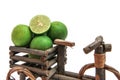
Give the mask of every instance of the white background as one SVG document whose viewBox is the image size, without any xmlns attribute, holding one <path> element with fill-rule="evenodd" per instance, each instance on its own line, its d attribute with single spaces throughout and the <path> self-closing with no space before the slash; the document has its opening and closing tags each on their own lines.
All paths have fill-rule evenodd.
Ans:
<svg viewBox="0 0 120 80">
<path fill-rule="evenodd" d="M 113 48 L 111 52 L 106 53 L 107 58 L 106 59 L 106 64 L 110 65 L 120 71 L 120 66 L 119 62 L 120 58 L 120 48 L 119 50 L 120 44 L 120 28 L 119 30 L 120 24 L 120 0 L 1 0 L 0 3 L 0 55 L 1 53 L 0 62 L 0 80 L 5 80 L 7 72 L 8 72 L 9 68 L 9 46 L 14 44 L 11 41 L 11 32 L 14 27 L 18 24 L 25 24 L 29 25 L 29 22 L 32 17 L 38 14 L 43 14 L 49 16 L 52 22 L 53 21 L 59 21 L 63 22 L 67 26 L 69 33 L 69 34 L 66 40 L 71 41 L 76 43 L 75 47 L 71 48 L 68 48 L 67 52 L 67 56 L 68 60 L 67 61 L 66 70 L 67 70 L 78 73 L 81 67 L 86 64 L 94 62 L 94 60 L 93 55 L 94 51 L 87 55 L 83 53 L 83 48 L 93 41 L 94 41 L 95 37 L 101 35 L 104 37 L 104 41 L 107 43 L 111 43 Z M 117 79 L 114 75 L 109 72 L 107 72 L 107 80 L 117 80 Z M 86 71 L 86 74 L 90 75 L 94 75 L 94 69 L 93 69 Z"/>
</svg>

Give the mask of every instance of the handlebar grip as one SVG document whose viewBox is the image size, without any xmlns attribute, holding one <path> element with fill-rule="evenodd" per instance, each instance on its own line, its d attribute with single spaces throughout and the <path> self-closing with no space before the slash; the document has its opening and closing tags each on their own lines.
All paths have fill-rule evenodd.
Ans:
<svg viewBox="0 0 120 80">
<path fill-rule="evenodd" d="M 92 50 L 97 48 L 103 41 L 103 37 L 101 36 L 97 36 L 99 37 L 96 37 L 95 41 L 90 44 L 84 48 L 83 47 L 83 51 L 87 54 L 92 51 Z"/>
</svg>

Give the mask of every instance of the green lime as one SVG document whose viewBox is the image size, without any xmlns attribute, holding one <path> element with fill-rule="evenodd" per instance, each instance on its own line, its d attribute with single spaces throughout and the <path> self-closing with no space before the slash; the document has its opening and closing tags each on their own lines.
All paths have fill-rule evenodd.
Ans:
<svg viewBox="0 0 120 80">
<path fill-rule="evenodd" d="M 48 36 L 54 41 L 56 39 L 63 39 L 63 40 L 67 37 L 68 31 L 66 25 L 61 22 L 57 21 L 55 21 L 51 23 L 51 26 L 48 32 Z"/>
<path fill-rule="evenodd" d="M 52 47 L 53 45 L 52 40 L 47 36 L 37 36 L 34 38 L 33 39 L 30 44 L 30 48 L 35 49 L 42 50 L 46 50 Z M 40 58 L 36 55 L 30 54 L 30 56 L 28 57 L 33 58 Z"/>
<path fill-rule="evenodd" d="M 13 42 L 15 46 L 25 46 L 29 44 L 27 43 L 30 43 L 32 36 L 32 34 L 29 28 L 29 26 L 22 24 L 20 24 L 15 27 L 14 28 L 11 35 L 12 41 Z"/>
<path fill-rule="evenodd" d="M 48 31 L 49 30 L 51 21 L 50 21 L 49 17 L 48 17 L 45 15 L 37 15 L 33 17 L 30 22 L 30 28 L 33 33 L 38 34 L 42 34 Z"/>
</svg>

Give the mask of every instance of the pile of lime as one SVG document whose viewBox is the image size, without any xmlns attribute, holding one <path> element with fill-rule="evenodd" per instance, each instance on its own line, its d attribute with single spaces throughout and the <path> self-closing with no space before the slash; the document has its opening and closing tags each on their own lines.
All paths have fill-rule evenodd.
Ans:
<svg viewBox="0 0 120 80">
<path fill-rule="evenodd" d="M 61 39 L 65 40 L 67 36 L 68 32 L 67 28 L 65 24 L 59 21 L 55 21 L 51 22 L 50 18 L 48 16 L 44 15 L 37 15 L 35 16 L 30 20 L 30 24 L 29 25 L 21 24 L 16 25 L 12 31 L 11 38 L 14 45 L 20 47 L 28 47 L 34 49 L 42 50 L 46 50 L 52 47 L 53 47 L 54 43 L 53 43 L 55 39 Z M 39 58 L 39 56 L 31 54 L 28 56 L 31 58 Z"/>
</svg>

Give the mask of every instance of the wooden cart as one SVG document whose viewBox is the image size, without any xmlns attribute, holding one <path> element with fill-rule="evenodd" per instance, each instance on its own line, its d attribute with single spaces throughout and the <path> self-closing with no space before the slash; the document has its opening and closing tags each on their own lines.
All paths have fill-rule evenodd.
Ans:
<svg viewBox="0 0 120 80">
<path fill-rule="evenodd" d="M 70 42 L 58 39 L 57 39 L 54 41 L 55 45 L 54 47 L 49 49 L 45 51 L 33 49 L 23 47 L 19 47 L 11 46 L 9 48 L 10 52 L 10 69 L 7 75 L 6 80 L 14 80 L 14 78 L 11 79 L 12 75 L 12 73 L 17 72 L 20 80 L 35 80 L 39 77 L 43 80 L 105 80 L 105 70 L 107 70 L 113 72 L 118 79 L 119 80 L 120 80 L 120 76 L 119 72 L 115 69 L 105 64 L 105 52 L 110 51 L 111 51 L 111 44 L 105 44 L 103 41 L 103 40 L 102 36 L 98 36 L 93 43 L 92 43 L 83 49 L 86 54 L 95 49 L 95 55 L 94 53 L 95 59 L 95 63 L 87 64 L 80 69 L 79 73 L 76 73 L 68 71 L 65 70 L 65 66 L 67 58 L 66 56 L 66 52 L 67 46 L 73 47 L 72 46 L 76 45 L 75 44 L 74 42 Z M 90 68 L 92 68 L 95 67 L 96 69 L 96 76 L 84 75 L 85 71 Z M 30 54 L 40 55 L 40 59 L 36 59 L 30 58 L 27 56 Z"/>
</svg>

